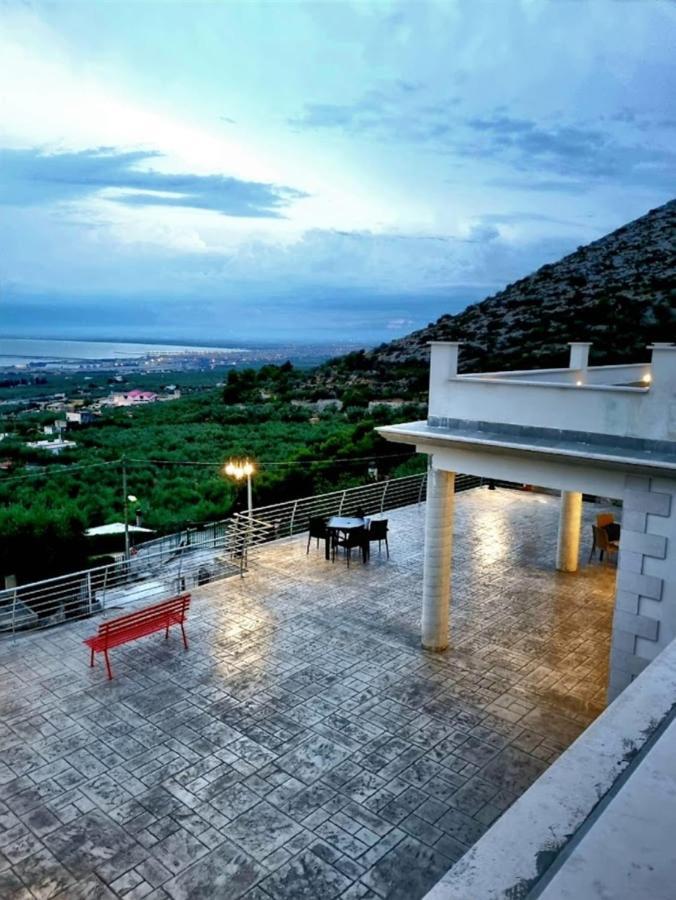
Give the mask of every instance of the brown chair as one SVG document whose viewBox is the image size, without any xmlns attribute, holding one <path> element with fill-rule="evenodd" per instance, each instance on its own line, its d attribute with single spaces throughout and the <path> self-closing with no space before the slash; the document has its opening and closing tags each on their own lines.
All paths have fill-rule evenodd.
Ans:
<svg viewBox="0 0 676 900">
<path fill-rule="evenodd" d="M 615 521 L 613 513 L 601 513 L 596 515 L 596 526 L 601 528 L 613 523 Z"/>
<path fill-rule="evenodd" d="M 617 554 L 619 550 L 619 544 L 615 541 L 610 540 L 605 527 L 599 527 L 593 524 L 593 543 L 589 558 L 590 562 L 596 549 L 599 549 L 599 560 L 602 561 L 605 552 L 609 560 L 612 553 Z"/>
</svg>

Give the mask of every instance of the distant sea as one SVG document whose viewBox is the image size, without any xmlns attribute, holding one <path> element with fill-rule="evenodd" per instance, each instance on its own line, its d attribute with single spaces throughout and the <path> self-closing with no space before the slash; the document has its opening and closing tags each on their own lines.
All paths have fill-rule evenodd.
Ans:
<svg viewBox="0 0 676 900">
<path fill-rule="evenodd" d="M 242 353 L 249 352 L 243 347 L 204 347 L 192 345 L 182 345 L 89 341 L 21 339 L 0 338 L 0 366 L 13 366 L 37 363 L 69 361 L 137 359 L 150 355 L 161 355 L 191 352 L 196 353 Z"/>
</svg>

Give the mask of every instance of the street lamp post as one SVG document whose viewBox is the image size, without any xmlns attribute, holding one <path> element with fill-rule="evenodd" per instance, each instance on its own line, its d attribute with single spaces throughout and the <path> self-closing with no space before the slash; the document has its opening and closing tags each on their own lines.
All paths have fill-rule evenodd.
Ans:
<svg viewBox="0 0 676 900">
<path fill-rule="evenodd" d="M 125 496 L 125 515 L 124 519 L 125 531 L 125 557 L 128 561 L 130 555 L 129 520 L 128 504 L 130 503 L 134 504 L 138 502 L 138 499 L 135 495 L 129 494 Z"/>
<path fill-rule="evenodd" d="M 226 475 L 230 476 L 239 482 L 246 478 L 247 482 L 247 506 L 249 519 L 252 519 L 252 477 L 255 473 L 256 469 L 253 463 L 247 459 L 243 460 L 229 460 L 224 469 Z"/>
<path fill-rule="evenodd" d="M 129 517 L 129 503 L 134 504 L 138 502 L 138 498 L 134 495 L 128 493 L 127 470 L 126 465 L 126 461 L 123 457 L 122 464 L 122 486 L 124 502 L 124 536 L 125 560 L 128 561 L 130 557 Z"/>
</svg>

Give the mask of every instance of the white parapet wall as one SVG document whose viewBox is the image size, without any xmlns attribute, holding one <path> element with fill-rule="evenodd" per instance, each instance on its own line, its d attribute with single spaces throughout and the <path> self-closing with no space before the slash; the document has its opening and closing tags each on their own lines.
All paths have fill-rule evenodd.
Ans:
<svg viewBox="0 0 676 900">
<path fill-rule="evenodd" d="M 566 430 L 661 441 L 676 440 L 676 348 L 672 345 L 652 345 L 652 363 L 629 366 L 535 370 L 531 372 L 457 374 L 459 343 L 432 344 L 430 377 L 429 414 L 430 418 L 491 422 L 544 429 Z"/>
</svg>

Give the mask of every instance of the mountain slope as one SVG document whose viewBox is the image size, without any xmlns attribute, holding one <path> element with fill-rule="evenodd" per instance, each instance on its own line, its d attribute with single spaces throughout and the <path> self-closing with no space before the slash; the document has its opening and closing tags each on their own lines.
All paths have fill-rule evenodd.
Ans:
<svg viewBox="0 0 676 900">
<path fill-rule="evenodd" d="M 593 342 L 592 365 L 647 359 L 646 345 L 655 340 L 676 340 L 676 199 L 550 265 L 546 266 L 456 315 L 445 315 L 425 328 L 364 353 L 337 360 L 324 367 L 329 385 L 341 371 L 353 383 L 367 383 L 375 389 L 384 378 L 394 392 L 422 387 L 420 370 L 428 358 L 427 342 L 437 340 L 462 340 L 461 371 L 543 367 L 567 364 L 567 341 L 584 340 Z"/>
</svg>

